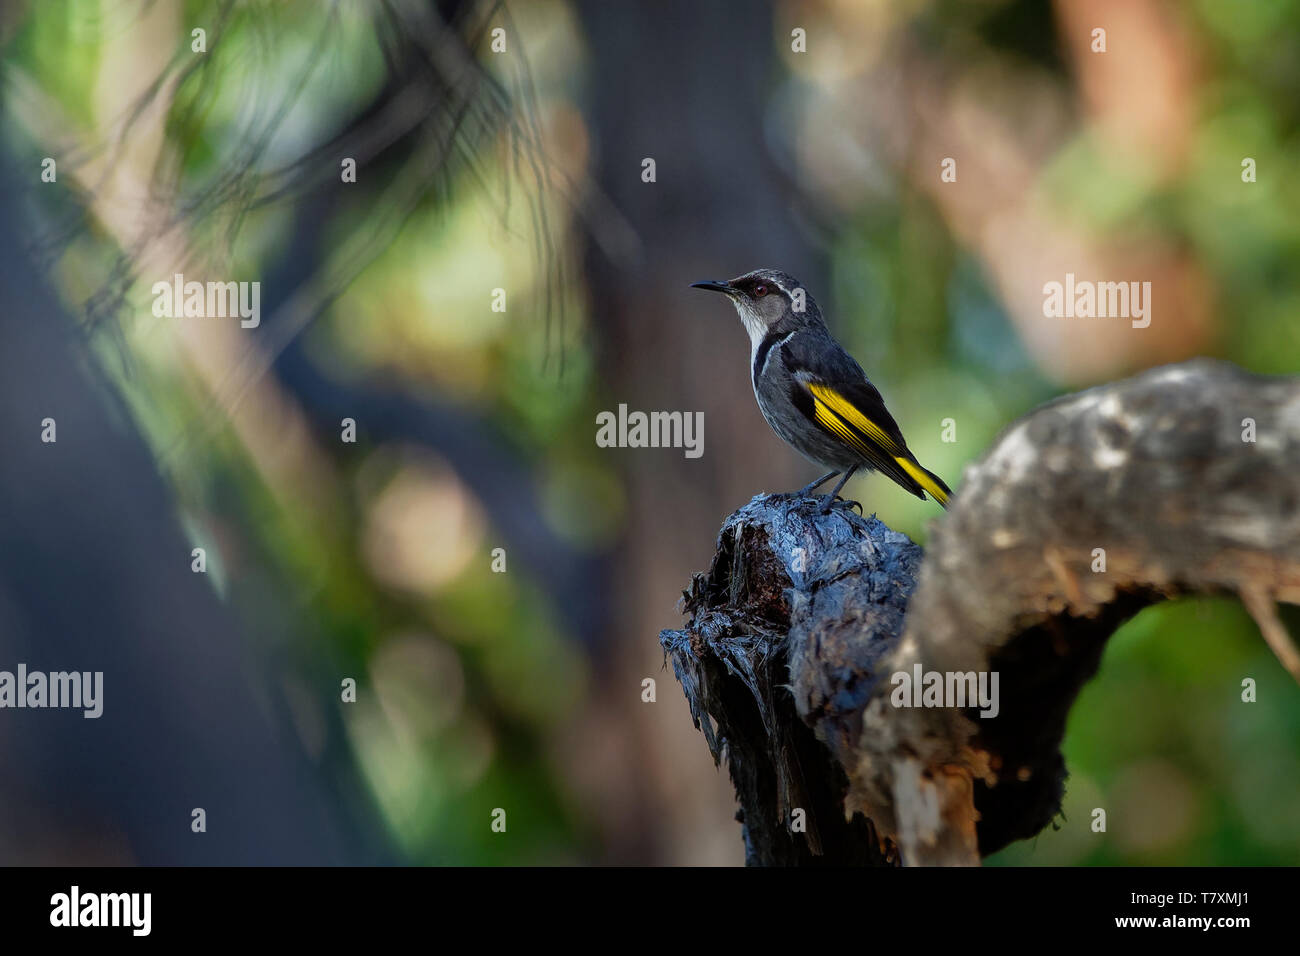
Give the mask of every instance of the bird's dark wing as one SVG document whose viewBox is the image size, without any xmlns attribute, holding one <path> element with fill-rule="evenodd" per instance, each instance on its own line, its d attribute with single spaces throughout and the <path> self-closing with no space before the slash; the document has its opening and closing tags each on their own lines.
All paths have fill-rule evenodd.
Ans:
<svg viewBox="0 0 1300 956">
<path fill-rule="evenodd" d="M 926 491 L 945 507 L 951 490 L 937 476 L 922 467 L 908 448 L 898 425 L 886 408 L 882 397 L 858 364 L 823 330 L 809 330 L 792 336 L 784 347 L 786 364 L 793 376 L 793 402 L 809 421 L 858 453 L 873 467 L 919 497 Z"/>
</svg>

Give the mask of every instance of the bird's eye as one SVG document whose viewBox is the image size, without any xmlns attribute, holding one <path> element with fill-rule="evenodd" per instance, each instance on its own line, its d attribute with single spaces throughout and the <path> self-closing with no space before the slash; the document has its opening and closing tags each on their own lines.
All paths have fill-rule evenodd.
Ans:
<svg viewBox="0 0 1300 956">
<path fill-rule="evenodd" d="M 768 289 L 766 285 L 759 284 L 755 289 L 753 294 L 757 297 L 763 297 L 768 293 Z"/>
</svg>

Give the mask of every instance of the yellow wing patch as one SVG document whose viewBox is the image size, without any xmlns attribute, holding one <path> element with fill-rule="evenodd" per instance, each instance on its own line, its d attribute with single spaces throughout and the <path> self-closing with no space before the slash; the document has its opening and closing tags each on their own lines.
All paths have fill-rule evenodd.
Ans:
<svg viewBox="0 0 1300 956">
<path fill-rule="evenodd" d="M 814 412 L 815 420 L 868 460 L 881 462 L 881 450 L 887 455 L 886 462 L 892 459 L 901 471 L 912 479 L 937 502 L 946 508 L 949 495 L 937 481 L 923 468 L 903 454 L 903 450 L 893 438 L 865 415 L 851 402 L 832 387 L 817 383 L 804 382 L 814 399 Z M 881 446 L 875 449 L 867 446 L 853 428 Z M 846 422 L 854 428 L 847 427 Z"/>
<path fill-rule="evenodd" d="M 806 385 L 816 400 L 824 404 L 846 421 L 877 443 L 894 457 L 902 450 L 894 439 L 868 418 L 851 402 L 830 386 L 810 382 Z"/>
<path fill-rule="evenodd" d="M 871 451 L 865 443 L 845 425 L 843 421 L 832 412 L 829 407 L 820 400 L 815 400 L 814 407 L 815 420 L 860 454 L 869 458 L 873 457 Z"/>
</svg>

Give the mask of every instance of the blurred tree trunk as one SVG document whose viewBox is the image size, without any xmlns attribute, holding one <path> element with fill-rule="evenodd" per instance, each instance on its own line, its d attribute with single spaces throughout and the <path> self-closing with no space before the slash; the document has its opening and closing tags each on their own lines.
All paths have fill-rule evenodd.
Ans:
<svg viewBox="0 0 1300 956">
<path fill-rule="evenodd" d="M 0 525 L 0 670 L 103 671 L 103 716 L 86 720 L 80 710 L 5 710 L 0 721 L 0 763 L 4 768 L 4 800 L 0 804 L 0 861 L 10 864 L 335 864 L 383 862 L 387 857 L 377 833 L 360 834 L 340 799 L 306 757 L 279 690 L 242 639 L 240 624 L 216 596 L 208 576 L 191 572 L 191 551 L 153 457 L 107 383 L 98 378 L 97 361 L 18 240 L 33 233 L 21 214 L 19 193 L 3 189 L 0 193 Z M 191 812 L 205 810 L 207 833 L 191 832 Z M 56 442 L 41 442 L 44 418 L 55 420 Z M 17 184 L 22 178 L 5 164 L 3 181 Z M 334 685 L 315 689 L 327 697 L 339 692 Z"/>
<path fill-rule="evenodd" d="M 697 279 L 733 276 L 760 266 L 786 268 L 814 288 L 823 287 L 821 258 L 809 248 L 792 209 L 795 193 L 769 155 L 763 108 L 782 73 L 773 46 L 773 7 L 766 3 L 696 3 L 689 0 L 629 5 L 588 0 L 579 5 L 591 52 L 588 122 L 594 136 L 597 185 L 640 242 L 611 249 L 592 241 L 585 256 L 601 381 L 618 385 L 604 396 L 605 409 L 704 411 L 704 456 L 689 460 L 677 449 L 616 450 L 636 509 L 628 514 L 614 575 L 615 659 L 606 661 L 596 727 L 611 720 L 624 744 L 614 752 L 640 766 L 613 761 L 602 789 L 622 793 L 621 808 L 603 821 L 610 858 L 648 862 L 728 862 L 740 857 L 727 843 L 701 846 L 696 835 L 729 823 L 727 786 L 705 756 L 684 761 L 680 755 L 697 753 L 691 723 L 674 707 L 641 703 L 639 685 L 645 676 L 663 677 L 661 651 L 643 638 L 680 596 L 680 567 L 698 566 L 707 558 L 709 541 L 680 529 L 710 527 L 757 488 L 784 490 L 808 481 L 810 467 L 780 447 L 756 409 L 748 374 L 749 341 L 732 313 L 687 287 Z M 655 161 L 656 182 L 642 182 L 642 163 Z M 597 218 L 605 204 L 593 200 L 587 206 Z M 607 222 L 596 222 L 589 233 L 598 238 Z M 667 832 L 645 825 L 649 819 L 665 825 Z"/>
</svg>

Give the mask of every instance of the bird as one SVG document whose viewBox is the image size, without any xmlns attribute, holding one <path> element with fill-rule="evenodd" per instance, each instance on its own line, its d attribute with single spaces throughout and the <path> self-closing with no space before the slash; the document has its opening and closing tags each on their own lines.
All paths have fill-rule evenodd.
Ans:
<svg viewBox="0 0 1300 956">
<path fill-rule="evenodd" d="M 729 280 L 709 280 L 692 283 L 691 287 L 722 293 L 731 300 L 751 341 L 751 382 L 760 411 L 774 433 L 815 464 L 833 469 L 796 493 L 805 497 L 837 475 L 843 475 L 823 503 L 822 513 L 828 513 L 844 485 L 855 472 L 877 470 L 923 501 L 927 494 L 946 509 L 952 492 L 942 479 L 919 464 L 880 395 L 859 364 L 832 336 L 813 297 L 792 275 L 775 269 L 758 269 Z"/>
</svg>

